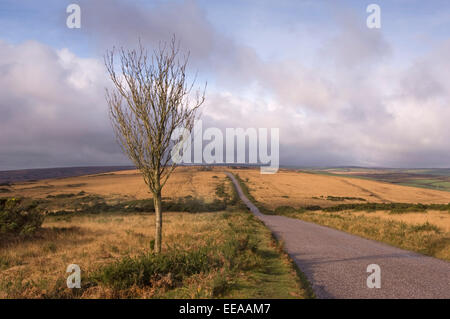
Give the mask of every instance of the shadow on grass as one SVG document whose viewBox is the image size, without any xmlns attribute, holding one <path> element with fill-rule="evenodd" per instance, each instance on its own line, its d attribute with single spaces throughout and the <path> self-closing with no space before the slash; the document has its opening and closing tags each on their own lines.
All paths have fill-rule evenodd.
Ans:
<svg viewBox="0 0 450 319">
<path fill-rule="evenodd" d="M 72 226 L 68 227 L 44 227 L 38 230 L 34 235 L 26 237 L 10 236 L 3 238 L 0 242 L 0 248 L 9 247 L 21 244 L 28 243 L 51 242 L 58 241 L 59 244 L 67 239 L 71 241 L 69 242 L 73 242 L 74 238 L 80 238 L 87 235 L 98 235 L 97 233 L 77 226 Z M 77 239 L 77 245 L 81 242 Z M 85 243 L 87 239 L 80 241 Z M 87 240 L 91 241 L 92 239 Z"/>
</svg>

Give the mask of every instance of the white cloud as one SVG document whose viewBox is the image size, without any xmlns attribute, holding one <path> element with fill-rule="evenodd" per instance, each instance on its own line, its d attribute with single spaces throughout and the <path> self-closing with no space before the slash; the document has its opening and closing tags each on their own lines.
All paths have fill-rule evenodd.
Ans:
<svg viewBox="0 0 450 319">
<path fill-rule="evenodd" d="M 316 61 L 306 63 L 289 57 L 277 59 L 262 58 L 257 51 L 226 36 L 214 29 L 203 10 L 193 1 L 160 4 L 146 11 L 122 1 L 109 2 L 97 1 L 82 4 L 86 18 L 82 29 L 88 31 L 101 50 L 114 44 L 134 45 L 139 35 L 145 44 L 154 45 L 160 40 L 166 40 L 174 31 L 182 41 L 182 46 L 191 50 L 192 63 L 202 77 L 210 77 L 214 85 L 209 87 L 204 112 L 204 124 L 221 128 L 232 127 L 280 127 L 281 164 L 314 165 L 439 166 L 447 166 L 450 161 L 450 130 L 447 122 L 450 117 L 450 41 L 443 43 L 426 56 L 410 62 L 406 68 L 396 65 L 392 56 L 396 48 L 395 43 L 388 43 L 381 30 L 369 30 L 352 15 L 339 15 L 331 38 L 322 39 L 321 49 L 316 52 Z M 101 60 L 80 58 L 67 49 L 57 50 L 33 41 L 14 46 L 0 41 L 0 168 L 27 166 L 31 167 L 82 164 L 120 164 L 124 158 L 115 144 L 108 121 L 103 89 L 107 84 Z M 101 5 L 102 11 L 94 11 Z"/>
<path fill-rule="evenodd" d="M 58 51 L 37 42 L 28 41 L 18 45 L 11 45 L 0 41 L 0 124 L 0 169 L 6 169 L 24 167 L 36 167 L 98 164 L 123 162 L 123 158 L 117 148 L 109 125 L 104 97 L 105 77 L 101 63 L 94 59 L 81 59 L 66 49 Z"/>
</svg>

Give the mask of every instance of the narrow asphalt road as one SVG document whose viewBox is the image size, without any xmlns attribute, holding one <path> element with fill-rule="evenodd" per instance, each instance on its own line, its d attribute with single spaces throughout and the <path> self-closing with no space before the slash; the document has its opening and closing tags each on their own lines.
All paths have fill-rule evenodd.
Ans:
<svg viewBox="0 0 450 319">
<path fill-rule="evenodd" d="M 284 241 L 287 252 L 306 276 L 310 282 L 317 298 L 446 298 L 450 298 L 450 263 L 434 258 L 421 255 L 326 227 L 292 218 L 261 214 L 257 207 L 245 196 L 237 180 L 231 173 L 227 173 L 233 182 L 240 197 L 252 212 L 269 227 L 278 239 Z M 367 272 L 367 267 L 373 263 L 380 267 L 381 288 L 367 288 L 367 278 L 372 274 Z"/>
</svg>

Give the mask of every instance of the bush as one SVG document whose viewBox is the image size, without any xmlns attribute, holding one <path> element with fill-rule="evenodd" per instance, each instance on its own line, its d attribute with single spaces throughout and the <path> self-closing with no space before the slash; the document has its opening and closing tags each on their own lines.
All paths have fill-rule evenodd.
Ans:
<svg viewBox="0 0 450 319">
<path fill-rule="evenodd" d="M 60 216 L 74 214 L 88 214 L 111 213 L 119 212 L 132 213 L 154 212 L 154 204 L 153 199 L 147 199 L 143 200 L 136 200 L 118 203 L 116 204 L 109 204 L 103 200 L 95 200 L 94 203 L 81 203 L 76 210 L 71 211 L 67 210 L 62 210 L 50 213 L 51 216 Z M 236 198 L 222 200 L 216 199 L 212 202 L 208 203 L 201 199 L 193 198 L 191 195 L 186 197 L 175 200 L 162 200 L 162 207 L 163 211 L 182 212 L 196 213 L 201 212 L 212 212 L 225 210 L 230 205 L 234 205 L 236 201 Z"/>
<path fill-rule="evenodd" d="M 156 282 L 166 277 L 170 278 L 170 282 L 169 286 L 174 285 L 182 281 L 186 277 L 196 274 L 210 271 L 219 265 L 219 259 L 211 255 L 211 246 L 205 246 L 198 249 L 187 251 L 183 251 L 176 249 L 172 249 L 163 254 L 159 254 L 149 253 L 136 258 L 126 257 L 113 264 L 107 266 L 102 269 L 92 276 L 92 280 L 106 285 L 118 290 L 128 288 L 134 285 L 142 287 L 145 286 L 154 286 Z"/>
<path fill-rule="evenodd" d="M 103 266 L 93 273 L 90 277 L 91 282 L 108 286 L 116 291 L 130 288 L 134 286 L 143 287 L 147 286 L 158 288 L 172 288 L 182 284 L 183 280 L 193 275 L 213 273 L 219 271 L 223 275 L 231 277 L 243 270 L 254 269 L 260 269 L 264 261 L 258 250 L 258 241 L 252 227 L 239 225 L 229 222 L 227 227 L 223 230 L 226 240 L 220 241 L 209 240 L 203 245 L 187 250 L 182 250 L 174 246 L 168 247 L 162 254 L 147 253 L 137 257 L 124 257 L 109 265 Z M 213 296 L 220 296 L 230 287 L 229 283 L 224 282 L 223 279 L 217 278 L 213 283 Z M 154 240 L 150 244 L 150 250 L 154 245 Z"/>
<path fill-rule="evenodd" d="M 53 195 L 49 195 L 46 197 L 50 199 L 53 198 L 60 199 L 76 197 L 77 195 L 78 194 L 69 193 L 67 194 L 61 194 Z"/>
<path fill-rule="evenodd" d="M 280 206 L 276 208 L 274 212 L 277 215 L 288 215 L 294 213 L 298 212 L 297 211 L 296 209 L 290 206 Z"/>
<path fill-rule="evenodd" d="M 345 197 L 331 196 L 327 196 L 327 198 L 326 199 L 330 201 L 339 201 L 352 200 L 363 201 L 367 201 L 363 198 L 357 197 Z"/>
<path fill-rule="evenodd" d="M 305 210 L 312 211 L 317 211 L 322 210 L 321 206 L 315 205 L 310 205 L 308 206 L 307 207 L 306 205 Z"/>
<path fill-rule="evenodd" d="M 328 212 L 336 212 L 346 210 L 365 211 L 388 210 L 392 214 L 399 214 L 413 212 L 424 212 L 427 210 L 436 210 L 443 211 L 450 210 L 450 204 L 429 204 L 397 203 L 355 203 L 353 204 L 342 204 L 332 207 L 324 208 L 323 211 Z"/>
<path fill-rule="evenodd" d="M 225 190 L 225 184 L 223 183 L 217 185 L 215 193 L 217 197 L 222 198 L 228 199 L 227 198 L 229 197 Z"/>
<path fill-rule="evenodd" d="M 36 209 L 37 203 L 25 204 L 24 205 L 21 199 L 13 198 L 4 198 L 0 200 L 0 236 L 12 235 L 29 236 L 35 233 L 41 226 L 44 219 L 44 215 Z"/>
<path fill-rule="evenodd" d="M 162 203 L 163 210 L 168 211 L 183 211 L 191 213 L 221 211 L 226 209 L 227 205 L 225 200 L 223 201 L 216 199 L 212 203 L 207 203 L 200 199 L 195 198 L 188 196 L 190 197 L 181 198 L 176 201 L 168 201 Z"/>
<path fill-rule="evenodd" d="M 438 234 L 442 232 L 441 231 L 440 228 L 432 224 L 431 224 L 427 221 L 428 222 L 418 225 L 412 226 L 412 231 L 415 232 L 419 232 L 423 231 L 426 232 L 428 231 L 438 233 Z"/>
<path fill-rule="evenodd" d="M 232 279 L 231 281 L 226 274 L 222 274 L 222 273 L 217 276 L 214 279 L 212 283 L 212 296 L 215 297 L 220 297 L 230 290 L 233 284 Z"/>
</svg>

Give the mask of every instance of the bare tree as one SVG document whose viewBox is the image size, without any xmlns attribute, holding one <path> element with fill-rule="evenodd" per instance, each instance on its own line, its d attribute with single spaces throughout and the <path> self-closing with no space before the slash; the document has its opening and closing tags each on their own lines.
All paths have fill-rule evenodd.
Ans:
<svg viewBox="0 0 450 319">
<path fill-rule="evenodd" d="M 114 86 L 112 90 L 107 89 L 106 96 L 109 107 L 110 118 L 118 141 L 124 152 L 141 172 L 153 196 L 155 211 L 155 253 L 161 253 L 162 231 L 162 213 L 161 192 L 176 164 L 170 157 L 174 145 L 179 144 L 183 140 L 170 140 L 175 129 L 184 129 L 191 133 L 199 108 L 204 103 L 206 84 L 204 90 L 192 92 L 195 80 L 189 81 L 186 74 L 186 69 L 190 54 L 184 54 L 180 59 L 179 46 L 174 37 L 169 43 L 161 43 L 151 56 L 140 42 L 138 49 L 126 50 L 122 48 L 117 52 L 114 48 L 106 53 L 105 58 L 106 67 Z M 119 62 L 115 61 L 116 53 L 119 57 Z"/>
</svg>

